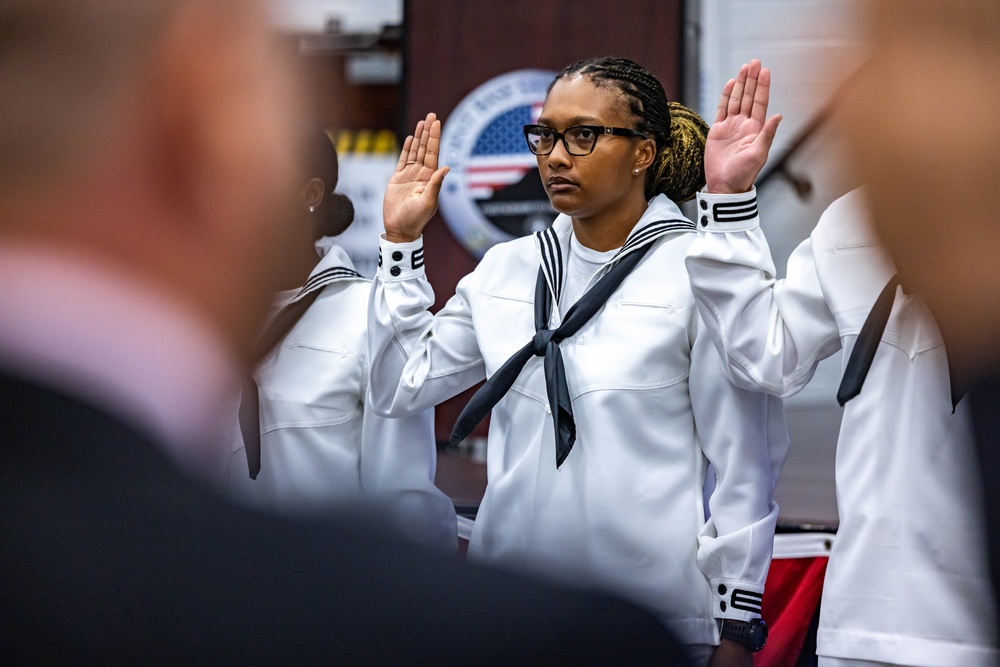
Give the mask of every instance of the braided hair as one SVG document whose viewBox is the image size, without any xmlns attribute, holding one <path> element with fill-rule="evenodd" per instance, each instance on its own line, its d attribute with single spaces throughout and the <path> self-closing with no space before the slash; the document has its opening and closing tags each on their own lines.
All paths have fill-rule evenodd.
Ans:
<svg viewBox="0 0 1000 667">
<path fill-rule="evenodd" d="M 559 80 L 574 76 L 585 76 L 598 87 L 614 87 L 620 92 L 628 110 L 638 121 L 635 129 L 655 141 L 656 155 L 646 175 L 644 194 L 648 200 L 661 192 L 677 203 L 690 200 L 705 183 L 704 164 L 704 151 L 709 127 L 695 111 L 675 102 L 668 102 L 664 89 L 658 79 L 642 66 L 628 59 L 616 57 L 602 57 L 581 60 L 565 69 L 549 84 L 547 94 Z"/>
</svg>

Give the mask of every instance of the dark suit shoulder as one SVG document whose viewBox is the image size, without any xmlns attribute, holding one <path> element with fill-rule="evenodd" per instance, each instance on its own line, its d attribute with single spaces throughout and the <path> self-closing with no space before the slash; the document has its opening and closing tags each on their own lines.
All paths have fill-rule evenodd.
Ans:
<svg viewBox="0 0 1000 667">
<path fill-rule="evenodd" d="M 557 661 L 584 664 L 678 664 L 676 646 L 652 615 L 625 602 L 541 583 L 516 575 L 443 559 L 375 527 L 386 522 L 377 508 L 367 507 L 309 522 L 295 522 L 233 505 L 178 473 L 150 438 L 83 402 L 33 384 L 0 375 L 0 453 L 0 527 L 0 662 L 282 663 L 331 662 L 342 664 L 550 664 Z"/>
</svg>

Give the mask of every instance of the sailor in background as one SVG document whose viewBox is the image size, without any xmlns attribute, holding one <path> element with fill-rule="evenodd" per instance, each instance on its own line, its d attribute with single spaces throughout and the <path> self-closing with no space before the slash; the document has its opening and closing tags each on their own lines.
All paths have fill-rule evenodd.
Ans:
<svg viewBox="0 0 1000 667">
<path fill-rule="evenodd" d="M 829 207 L 812 233 L 789 257 L 786 278 L 779 280 L 757 217 L 755 191 L 699 199 L 699 239 L 692 245 L 686 262 L 700 311 L 725 362 L 725 373 L 737 386 L 782 397 L 794 395 L 809 382 L 819 362 L 844 347 L 845 373 L 838 399 L 845 408 L 837 447 L 836 483 L 840 523 L 824 583 L 817 643 L 819 665 L 938 665 L 991 666 L 997 664 L 996 622 L 985 551 L 980 481 L 976 473 L 967 409 L 949 375 L 949 362 L 938 326 L 924 302 L 895 278 L 896 269 L 871 226 L 863 187 L 844 196 Z M 735 89 L 720 102 L 717 125 L 737 114 L 746 94 Z M 750 90 L 770 75 L 754 60 L 741 75 L 738 86 Z M 708 180 L 708 192 L 725 191 L 724 185 Z M 713 146 L 705 149 L 708 164 Z"/>
<path fill-rule="evenodd" d="M 242 436 L 231 450 L 227 488 L 240 499 L 293 514 L 321 512 L 363 493 L 383 499 L 412 538 L 433 547 L 454 551 L 457 546 L 456 519 L 452 501 L 434 485 L 436 454 L 432 409 L 394 420 L 376 415 L 368 402 L 367 305 L 370 282 L 356 271 L 346 252 L 333 239 L 353 222 L 353 204 L 344 196 L 334 192 L 338 178 L 338 156 L 326 133 L 314 124 L 300 119 L 294 123 L 298 137 L 302 188 L 296 198 L 291 220 L 281 224 L 309 225 L 313 240 L 299 248 L 289 276 L 295 288 L 277 293 L 276 312 L 260 344 L 262 360 L 254 372 L 254 384 L 244 389 L 241 407 Z M 253 410 L 254 388 L 259 396 L 259 410 Z"/>
</svg>

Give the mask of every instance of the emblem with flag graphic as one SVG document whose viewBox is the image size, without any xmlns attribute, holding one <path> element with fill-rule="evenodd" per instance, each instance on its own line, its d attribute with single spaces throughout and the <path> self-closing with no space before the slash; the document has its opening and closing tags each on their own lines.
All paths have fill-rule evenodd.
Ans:
<svg viewBox="0 0 1000 667">
<path fill-rule="evenodd" d="M 532 233 L 548 227 L 556 215 L 550 204 L 538 177 L 536 158 L 525 145 L 522 126 L 537 121 L 545 96 L 545 90 L 555 73 L 536 70 L 522 70 L 496 77 L 477 88 L 465 98 L 447 118 L 442 129 L 441 162 L 452 168 L 439 197 L 442 215 L 454 235 L 474 256 L 480 257 L 494 244 Z"/>
</svg>

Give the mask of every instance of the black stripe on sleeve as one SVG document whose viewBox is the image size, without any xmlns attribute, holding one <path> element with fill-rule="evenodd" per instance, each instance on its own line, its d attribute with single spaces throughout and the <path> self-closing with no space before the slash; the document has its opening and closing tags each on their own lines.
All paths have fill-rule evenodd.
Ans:
<svg viewBox="0 0 1000 667">
<path fill-rule="evenodd" d="M 730 600 L 730 606 L 734 609 L 758 613 L 759 614 L 761 610 L 762 594 L 750 591 L 739 589 L 733 589 Z"/>
<path fill-rule="evenodd" d="M 751 199 L 739 202 L 721 203 L 713 204 L 713 215 L 716 221 L 721 222 L 738 222 L 753 219 L 758 213 L 756 196 Z"/>
</svg>

